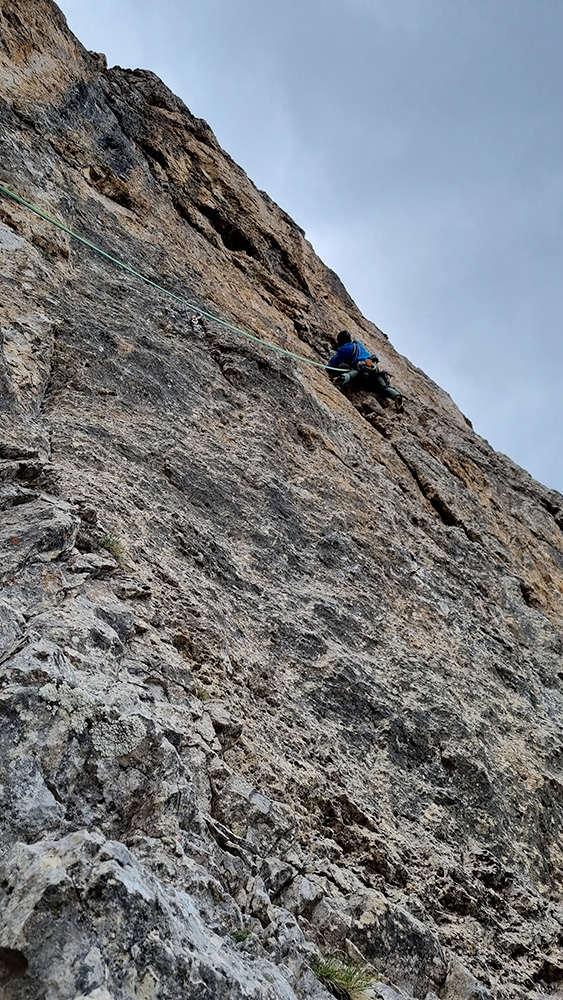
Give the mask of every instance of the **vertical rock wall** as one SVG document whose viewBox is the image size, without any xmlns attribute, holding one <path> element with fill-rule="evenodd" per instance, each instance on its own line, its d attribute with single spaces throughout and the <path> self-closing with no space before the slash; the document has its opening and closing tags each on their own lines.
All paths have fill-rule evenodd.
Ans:
<svg viewBox="0 0 563 1000">
<path fill-rule="evenodd" d="M 290 350 L 324 361 L 336 331 L 345 327 L 380 355 L 409 400 L 404 418 L 367 393 L 346 398 L 317 370 L 267 351 L 203 319 L 115 268 L 3 196 L 0 207 L 0 993 L 9 1000 L 141 1000 L 327 997 L 309 966 L 313 955 L 340 952 L 373 965 L 376 997 L 457 1000 L 556 996 L 563 988 L 561 877 L 563 502 L 477 436 L 447 395 L 394 350 L 383 333 L 362 317 L 336 276 L 317 259 L 299 227 L 247 179 L 197 118 L 151 73 L 107 68 L 102 57 L 84 51 L 49 0 L 0 0 L 0 181 L 174 292 Z"/>
</svg>

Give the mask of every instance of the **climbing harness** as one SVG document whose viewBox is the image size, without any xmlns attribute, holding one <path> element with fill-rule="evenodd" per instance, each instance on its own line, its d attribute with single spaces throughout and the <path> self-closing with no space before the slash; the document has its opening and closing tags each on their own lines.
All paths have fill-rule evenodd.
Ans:
<svg viewBox="0 0 563 1000">
<path fill-rule="evenodd" d="M 261 345 L 266 348 L 323 370 L 336 371 L 340 370 L 283 348 L 246 331 L 197 306 L 184 297 L 176 294 L 147 277 L 116 257 L 106 252 L 84 237 L 70 229 L 57 219 L 53 218 L 19 196 L 0 183 L 0 192 L 37 215 L 80 243 L 133 276 L 187 307 L 193 312 L 235 333 Z"/>
<path fill-rule="evenodd" d="M 329 376 L 333 385 L 340 389 L 346 386 L 359 375 L 360 380 L 358 388 L 372 388 L 372 384 L 366 386 L 366 378 L 369 384 L 373 382 L 373 376 L 387 387 L 394 388 L 391 384 L 391 376 L 389 372 L 379 369 L 377 356 L 374 355 L 368 358 L 359 360 L 353 366 L 341 367 L 339 374 Z M 393 399 L 396 411 L 401 414 L 405 413 L 404 403 L 405 397 L 395 389 L 398 395 L 389 397 Z"/>
</svg>

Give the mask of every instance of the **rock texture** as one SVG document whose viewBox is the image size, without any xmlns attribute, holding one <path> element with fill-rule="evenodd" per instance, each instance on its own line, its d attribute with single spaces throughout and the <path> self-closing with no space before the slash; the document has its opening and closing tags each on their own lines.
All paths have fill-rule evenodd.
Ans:
<svg viewBox="0 0 563 1000">
<path fill-rule="evenodd" d="M 321 1000 L 329 995 L 310 970 L 312 956 L 336 952 L 371 963 L 377 976 L 372 996 L 426 1000 L 518 1000 L 563 995 L 563 661 L 563 497 L 545 488 L 478 437 L 446 393 L 395 351 L 380 330 L 363 318 L 336 276 L 316 258 L 302 231 L 228 157 L 209 130 L 151 73 L 113 68 L 81 47 L 50 0 L 0 0 L 0 181 L 168 288 L 292 351 L 324 361 L 336 331 L 345 327 L 378 352 L 409 400 L 404 418 L 371 396 L 344 397 L 322 373 L 243 340 L 136 281 L 6 198 L 0 198 L 1 313 L 0 417 L 0 994 L 7 1000 L 198 1000 L 250 998 Z"/>
</svg>

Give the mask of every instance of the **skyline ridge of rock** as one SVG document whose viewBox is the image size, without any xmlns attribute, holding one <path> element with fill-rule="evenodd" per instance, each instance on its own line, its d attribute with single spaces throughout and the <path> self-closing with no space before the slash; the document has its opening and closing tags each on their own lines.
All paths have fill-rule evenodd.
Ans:
<svg viewBox="0 0 563 1000">
<path fill-rule="evenodd" d="M 563 996 L 563 500 L 478 436 L 447 394 L 398 353 L 381 330 L 363 317 L 336 275 L 317 258 L 299 226 L 246 176 L 217 143 L 213 133 L 152 72 L 114 68 L 79 44 L 52 0 L 0 0 L 0 182 L 168 289 L 288 350 L 324 362 L 337 330 L 347 328 L 380 356 L 409 401 L 404 417 L 366 392 L 344 397 L 321 371 L 260 347 L 216 326 L 104 261 L 13 201 L 0 196 L 0 993 L 7 1000 L 320 1000 L 330 995 L 311 970 L 313 955 L 339 952 L 374 968 L 373 996 L 395 1000 L 524 1000 Z"/>
</svg>

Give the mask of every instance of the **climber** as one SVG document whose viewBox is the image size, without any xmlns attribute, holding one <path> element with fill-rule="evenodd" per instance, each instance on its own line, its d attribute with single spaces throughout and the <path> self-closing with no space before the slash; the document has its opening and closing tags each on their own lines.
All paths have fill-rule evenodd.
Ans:
<svg viewBox="0 0 563 1000">
<path fill-rule="evenodd" d="M 396 410 L 400 413 L 404 412 L 403 398 L 399 391 L 391 385 L 389 374 L 379 369 L 377 356 L 369 354 L 366 348 L 357 340 L 353 340 L 349 332 L 344 330 L 337 335 L 337 352 L 328 362 L 329 375 L 333 384 L 342 387 L 353 382 L 353 387 L 371 390 L 394 401 Z M 342 374 L 334 374 L 332 368 L 342 368 Z"/>
</svg>

